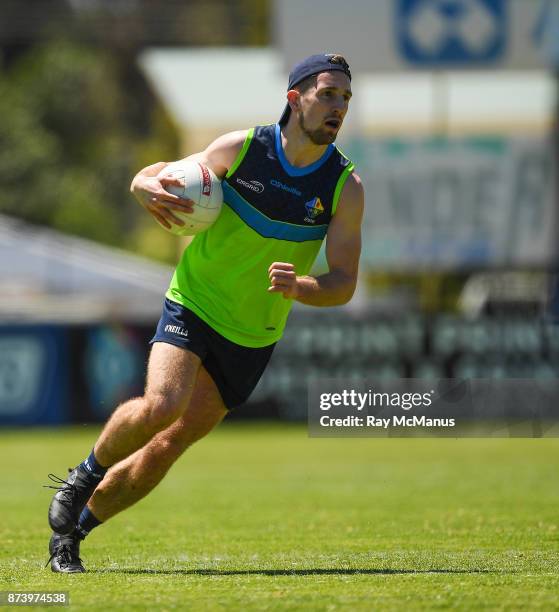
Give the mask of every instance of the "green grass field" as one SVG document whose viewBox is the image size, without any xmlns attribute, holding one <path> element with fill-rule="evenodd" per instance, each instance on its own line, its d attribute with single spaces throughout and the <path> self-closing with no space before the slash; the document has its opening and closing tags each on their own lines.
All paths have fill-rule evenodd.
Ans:
<svg viewBox="0 0 559 612">
<path fill-rule="evenodd" d="M 41 488 L 50 471 L 60 474 L 87 454 L 97 433 L 96 428 L 8 431 L 0 433 L 1 590 L 68 590 L 73 609 L 308 610 L 435 609 L 559 609 L 559 439 L 309 439 L 305 426 L 227 423 L 187 452 L 152 495 L 92 533 L 81 548 L 88 574 L 57 576 L 46 567 L 49 532 L 46 519 L 51 490 Z"/>
</svg>

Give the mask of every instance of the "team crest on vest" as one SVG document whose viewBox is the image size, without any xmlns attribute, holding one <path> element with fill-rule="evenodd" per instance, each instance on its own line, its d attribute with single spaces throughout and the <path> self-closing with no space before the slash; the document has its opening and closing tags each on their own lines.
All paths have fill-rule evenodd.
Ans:
<svg viewBox="0 0 559 612">
<path fill-rule="evenodd" d="M 315 223 L 315 219 L 319 215 L 324 212 L 324 208 L 321 202 L 319 197 L 316 197 L 311 200 L 305 203 L 305 207 L 307 211 L 307 216 L 304 220 L 310 223 Z"/>
</svg>

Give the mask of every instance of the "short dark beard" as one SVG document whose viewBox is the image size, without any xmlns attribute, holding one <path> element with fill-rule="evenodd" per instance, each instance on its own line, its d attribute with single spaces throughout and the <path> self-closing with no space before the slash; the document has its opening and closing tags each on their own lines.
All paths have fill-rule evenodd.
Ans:
<svg viewBox="0 0 559 612">
<path fill-rule="evenodd" d="M 298 116 L 298 123 L 300 128 L 303 132 L 310 140 L 313 144 L 318 145 L 323 145 L 330 144 L 334 142 L 338 132 L 328 132 L 322 128 L 318 128 L 314 130 L 310 130 L 305 127 L 303 114 L 301 111 Z"/>
</svg>

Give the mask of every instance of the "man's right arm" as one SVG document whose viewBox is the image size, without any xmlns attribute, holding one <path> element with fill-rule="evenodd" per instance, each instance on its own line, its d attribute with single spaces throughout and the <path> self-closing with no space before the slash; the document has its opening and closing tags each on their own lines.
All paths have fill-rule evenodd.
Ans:
<svg viewBox="0 0 559 612">
<path fill-rule="evenodd" d="M 171 223 L 183 225 L 182 221 L 174 215 L 173 211 L 192 213 L 194 208 L 191 200 L 181 198 L 168 192 L 165 187 L 173 185 L 182 187 L 182 181 L 176 178 L 156 176 L 169 164 L 165 162 L 159 162 L 142 169 L 134 178 L 131 184 L 130 191 L 144 208 L 162 225 L 170 229 Z M 219 137 L 210 144 L 204 151 L 190 155 L 182 160 L 197 161 L 210 168 L 222 180 L 241 150 L 247 134 L 247 130 L 228 133 Z"/>
</svg>

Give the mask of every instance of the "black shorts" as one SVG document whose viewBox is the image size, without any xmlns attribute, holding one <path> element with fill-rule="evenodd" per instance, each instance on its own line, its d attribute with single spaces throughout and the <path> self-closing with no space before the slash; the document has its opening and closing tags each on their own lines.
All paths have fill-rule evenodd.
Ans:
<svg viewBox="0 0 559 612">
<path fill-rule="evenodd" d="M 155 335 L 150 343 L 163 342 L 187 349 L 200 357 L 203 365 L 214 381 L 227 408 L 231 409 L 245 402 L 255 388 L 265 369 L 273 351 L 275 344 L 260 348 L 244 347 L 226 339 L 190 310 L 178 303 L 165 299 L 162 313 Z"/>
</svg>

